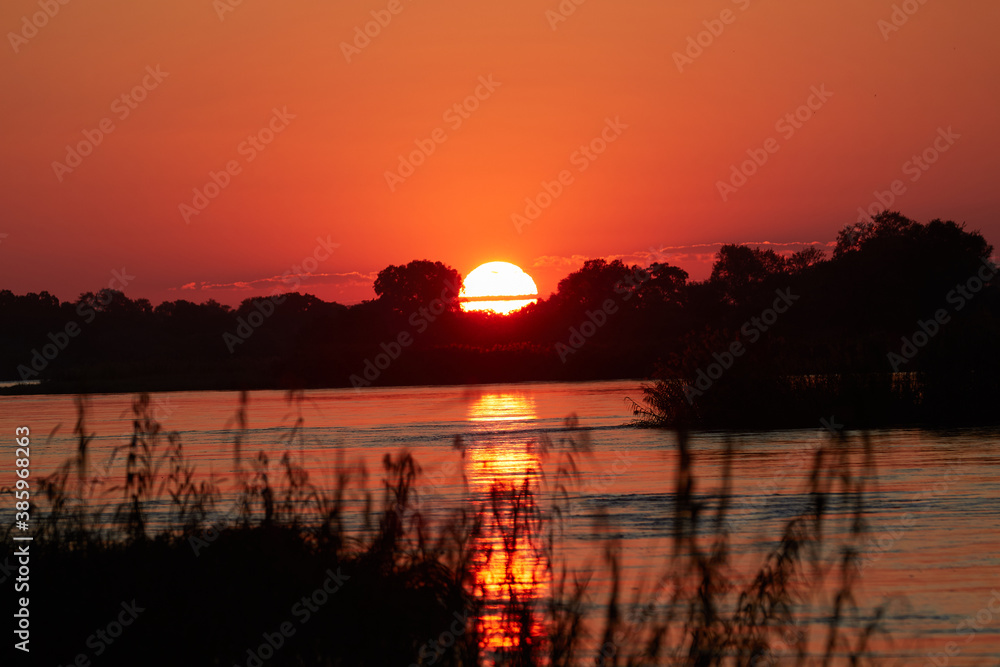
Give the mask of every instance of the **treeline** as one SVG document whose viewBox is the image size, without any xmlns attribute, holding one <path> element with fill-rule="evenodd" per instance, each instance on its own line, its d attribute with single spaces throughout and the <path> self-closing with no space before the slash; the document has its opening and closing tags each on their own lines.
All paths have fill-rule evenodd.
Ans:
<svg viewBox="0 0 1000 667">
<path fill-rule="evenodd" d="M 102 391 L 314 387 L 627 378 L 661 378 L 658 412 L 694 422 L 738 399 L 725 388 L 747 392 L 753 384 L 778 378 L 883 377 L 898 385 L 901 378 L 934 377 L 987 391 L 994 389 L 1000 364 L 1000 300 L 989 245 L 982 236 L 950 221 L 914 222 L 895 212 L 884 212 L 869 222 L 844 227 L 830 257 L 813 247 L 786 257 L 759 247 L 728 245 L 719 249 L 710 279 L 692 282 L 684 270 L 661 262 L 644 267 L 593 259 L 561 281 L 555 294 L 510 316 L 460 312 L 457 298 L 461 275 L 439 262 L 419 261 L 383 269 L 374 285 L 377 298 L 350 307 L 297 293 L 247 299 L 235 309 L 212 301 L 199 304 L 181 300 L 154 305 L 112 290 L 81 294 L 75 302 L 62 302 L 47 293 L 20 296 L 0 291 L 0 367 L 9 380 L 42 379 L 45 391 Z"/>
</svg>

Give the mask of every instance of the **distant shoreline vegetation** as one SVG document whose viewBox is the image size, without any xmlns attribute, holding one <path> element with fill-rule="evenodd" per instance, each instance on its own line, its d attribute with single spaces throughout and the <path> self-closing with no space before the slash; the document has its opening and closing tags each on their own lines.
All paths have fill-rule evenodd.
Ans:
<svg viewBox="0 0 1000 667">
<path fill-rule="evenodd" d="M 834 406 L 868 425 L 996 422 L 994 407 L 1000 397 L 1000 293 L 990 244 L 979 234 L 950 221 L 916 222 L 889 210 L 841 229 L 831 257 L 814 246 L 785 257 L 762 247 L 722 245 L 708 280 L 691 282 L 684 270 L 659 261 L 645 267 L 596 258 L 559 282 L 557 292 L 511 315 L 461 311 L 457 295 L 462 275 L 442 263 L 422 260 L 383 269 L 374 283 L 376 299 L 349 307 L 295 292 L 245 299 L 236 309 L 210 300 L 201 304 L 180 300 L 155 305 L 109 288 L 64 303 L 46 292 L 20 296 L 0 290 L 0 379 L 41 383 L 0 387 L 2 394 L 321 388 L 646 378 L 650 382 L 645 402 L 636 406 L 638 415 L 657 424 L 701 426 L 782 426 L 815 421 Z"/>
</svg>

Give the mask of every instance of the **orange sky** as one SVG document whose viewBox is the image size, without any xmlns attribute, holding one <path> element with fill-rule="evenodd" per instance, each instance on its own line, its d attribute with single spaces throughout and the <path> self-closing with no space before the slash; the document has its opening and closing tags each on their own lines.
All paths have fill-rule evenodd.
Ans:
<svg viewBox="0 0 1000 667">
<path fill-rule="evenodd" d="M 47 289 L 65 300 L 105 286 L 122 267 L 131 278 L 125 292 L 134 298 L 238 301 L 281 285 L 279 277 L 318 253 L 317 237 L 339 244 L 300 286 L 322 298 L 349 303 L 372 297 L 371 283 L 377 270 L 414 259 L 441 260 L 465 274 L 484 261 L 510 260 L 531 273 L 544 295 L 585 258 L 621 256 L 641 263 L 652 250 L 702 279 L 718 242 L 828 243 L 897 178 L 906 189 L 891 206 L 918 220 L 954 218 L 1000 243 L 995 181 L 999 134 L 995 126 L 1000 47 L 994 38 L 1000 6 L 987 1 L 912 2 L 917 11 L 892 31 L 893 1 L 847 0 L 836 3 L 710 0 L 679 3 L 587 0 L 557 23 L 560 0 L 481 2 L 430 0 L 340 0 L 331 3 L 204 0 L 140 3 L 117 0 L 7 0 L 0 9 L 3 170 L 0 195 L 0 287 L 20 293 Z M 529 224 L 516 225 L 512 218 L 565 170 L 562 192 Z M 720 194 L 719 184 L 749 152 L 768 158 L 737 190 Z M 197 216 L 180 211 L 229 162 L 228 182 Z M 385 178 L 419 142 L 435 148 L 402 182 Z M 954 134 L 926 172 L 907 162 L 933 145 L 941 128 Z M 361 49 L 344 51 L 374 13 L 392 19 Z M 102 140 L 68 172 L 67 145 L 86 141 L 84 131 Z M 603 133 L 613 140 L 592 160 L 577 151 Z M 676 55 L 708 29 L 701 53 L 684 62 Z M 260 151 L 245 141 L 269 125 L 277 131 Z M 811 101 L 797 127 L 776 122 Z M 464 116 L 448 110 L 475 93 Z M 28 20 L 51 2 L 55 15 Z M 832 95 L 822 103 L 810 90 L 824 87 Z M 137 86 L 143 101 L 120 100 Z"/>
</svg>

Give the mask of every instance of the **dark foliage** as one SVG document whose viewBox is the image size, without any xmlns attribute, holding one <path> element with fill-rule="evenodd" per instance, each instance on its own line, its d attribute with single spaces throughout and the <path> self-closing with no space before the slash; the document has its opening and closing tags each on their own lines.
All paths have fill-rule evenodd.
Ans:
<svg viewBox="0 0 1000 667">
<path fill-rule="evenodd" d="M 720 248 L 710 279 L 691 283 L 685 271 L 661 262 L 644 267 L 597 259 L 561 280 L 556 293 L 508 317 L 457 310 L 458 272 L 438 262 L 416 261 L 382 270 L 374 287 L 380 298 L 349 307 L 296 293 L 248 299 L 235 309 L 215 303 L 166 302 L 156 307 L 111 290 L 83 294 L 74 302 L 61 302 L 48 293 L 21 295 L 0 291 L 0 373 L 9 380 L 40 379 L 44 386 L 10 388 L 10 392 L 50 392 L 317 387 L 630 378 L 659 378 L 650 408 L 668 421 L 682 415 L 694 424 L 750 423 L 781 424 L 815 416 L 814 407 L 834 404 L 887 423 L 923 420 L 964 422 L 994 419 L 1000 369 L 1000 282 L 989 275 L 992 248 L 981 235 L 950 221 L 913 222 L 896 212 L 883 212 L 870 221 L 844 227 L 829 260 L 814 246 L 785 257 L 769 249 L 730 245 Z M 701 400 L 689 403 L 682 390 L 738 340 L 747 348 Z M 794 304 L 774 322 L 758 323 L 780 293 L 794 295 Z M 892 357 L 917 336 L 916 353 Z M 930 325 L 942 312 L 947 323 Z"/>
</svg>

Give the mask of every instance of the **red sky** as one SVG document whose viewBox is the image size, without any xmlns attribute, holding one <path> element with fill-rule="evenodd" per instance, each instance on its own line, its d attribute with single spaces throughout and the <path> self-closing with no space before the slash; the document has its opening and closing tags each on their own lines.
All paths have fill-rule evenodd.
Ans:
<svg viewBox="0 0 1000 667">
<path fill-rule="evenodd" d="M 422 0 L 339 0 L 335 3 L 187 0 L 158 3 L 68 0 L 52 17 L 36 16 L 40 0 L 7 0 L 0 9 L 3 171 L 0 191 L 0 287 L 18 292 L 48 290 L 64 300 L 105 286 L 124 267 L 129 297 L 233 302 L 269 291 L 316 250 L 318 237 L 340 245 L 301 282 L 301 290 L 349 304 L 374 296 L 370 285 L 378 269 L 416 259 L 440 260 L 466 274 L 483 261 L 512 261 L 533 275 L 543 295 L 590 256 L 669 260 L 703 279 L 719 242 L 773 242 L 781 250 L 828 243 L 898 178 L 903 189 L 891 206 L 916 220 L 955 219 L 1000 244 L 996 196 L 996 110 L 1000 47 L 995 38 L 1000 4 L 959 0 L 904 3 L 914 14 L 896 13 L 890 0 L 846 0 L 837 3 L 700 0 L 682 3 L 588 0 L 562 18 L 559 0 L 484 2 Z M 231 161 L 237 172 L 197 216 L 178 209 Z M 563 190 L 531 223 L 518 229 L 512 218 L 565 170 Z M 719 184 L 750 152 L 768 159 L 738 189 L 720 195 Z M 403 182 L 385 177 L 419 142 L 435 147 Z M 344 50 L 374 13 L 392 19 L 362 48 Z M 260 151 L 243 142 L 271 123 L 275 108 L 295 117 L 273 121 L 278 131 Z M 84 131 L 102 139 L 70 172 L 66 146 L 86 142 Z M 603 133 L 615 139 L 591 159 L 576 151 Z M 925 171 L 907 162 L 927 149 L 937 161 Z M 479 90 L 464 116 L 448 111 Z M 121 100 L 146 79 L 141 101 Z M 779 120 L 811 101 L 794 125 Z M 679 58 L 698 35 L 705 46 Z"/>
</svg>

